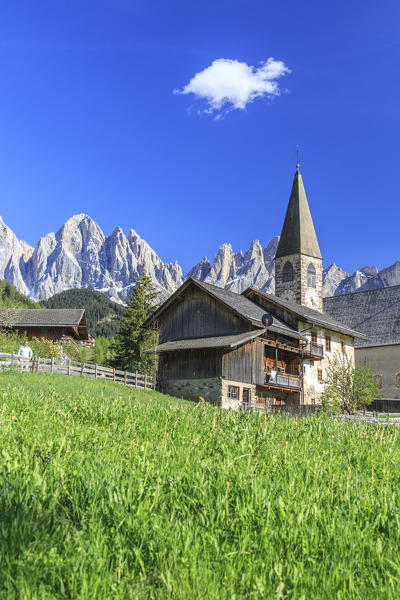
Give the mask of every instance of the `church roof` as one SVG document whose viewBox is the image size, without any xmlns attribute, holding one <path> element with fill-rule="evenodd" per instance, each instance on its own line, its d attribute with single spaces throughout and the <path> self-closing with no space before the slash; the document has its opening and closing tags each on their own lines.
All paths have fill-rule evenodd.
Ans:
<svg viewBox="0 0 400 600">
<path fill-rule="evenodd" d="M 400 285 L 351 293 L 324 298 L 323 303 L 324 311 L 334 318 L 339 318 L 342 322 L 359 331 L 370 339 L 366 340 L 355 338 L 355 347 L 381 346 L 386 345 L 400 344 Z"/>
<path fill-rule="evenodd" d="M 294 178 L 289 202 L 278 246 L 275 258 L 301 253 L 313 257 L 322 259 L 308 203 L 302 178 L 298 168 Z"/>
</svg>

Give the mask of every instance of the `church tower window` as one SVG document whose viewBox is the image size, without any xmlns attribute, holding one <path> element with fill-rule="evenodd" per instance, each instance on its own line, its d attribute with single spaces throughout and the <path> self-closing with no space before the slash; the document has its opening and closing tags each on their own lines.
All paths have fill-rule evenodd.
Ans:
<svg viewBox="0 0 400 600">
<path fill-rule="evenodd" d="M 316 288 L 316 271 L 315 266 L 311 263 L 310 263 L 307 270 L 307 283 L 308 287 L 315 288 Z"/>
<path fill-rule="evenodd" d="M 282 273 L 282 281 L 285 282 L 289 282 L 293 281 L 293 267 L 291 262 L 287 261 L 284 265 Z"/>
</svg>

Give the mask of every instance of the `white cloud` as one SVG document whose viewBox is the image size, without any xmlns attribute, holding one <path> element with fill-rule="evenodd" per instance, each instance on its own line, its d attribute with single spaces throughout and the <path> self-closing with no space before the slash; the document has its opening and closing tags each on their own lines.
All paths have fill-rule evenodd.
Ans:
<svg viewBox="0 0 400 600">
<path fill-rule="evenodd" d="M 257 67 L 251 66 L 244 62 L 228 59 L 215 59 L 211 65 L 195 75 L 183 89 L 175 89 L 174 94 L 194 94 L 197 99 L 205 100 L 207 107 L 199 112 L 214 114 L 217 118 L 221 118 L 222 114 L 234 109 L 245 109 L 246 105 L 258 97 L 271 97 L 280 95 L 280 89 L 276 80 L 290 72 L 283 62 L 270 58 Z"/>
</svg>

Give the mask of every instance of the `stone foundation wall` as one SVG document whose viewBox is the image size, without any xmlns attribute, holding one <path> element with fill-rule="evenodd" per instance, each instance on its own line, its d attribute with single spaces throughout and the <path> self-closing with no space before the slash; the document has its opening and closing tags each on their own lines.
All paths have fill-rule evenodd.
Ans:
<svg viewBox="0 0 400 600">
<path fill-rule="evenodd" d="M 221 378 L 204 378 L 202 379 L 190 379 L 170 380 L 161 382 L 159 386 L 159 391 L 172 396 L 189 400 L 198 401 L 201 396 L 204 400 L 212 404 L 221 406 L 222 382 Z"/>
<path fill-rule="evenodd" d="M 256 389 L 256 385 L 222 379 L 221 382 L 221 407 L 227 409 L 238 410 L 240 405 L 243 403 L 243 389 L 249 390 L 249 401 L 253 403 L 257 401 Z M 229 392 L 233 388 L 238 391 L 237 398 L 230 397 Z"/>
<path fill-rule="evenodd" d="M 228 380 L 220 378 L 205 378 L 203 379 L 193 379 L 171 380 L 162 382 L 158 387 L 159 391 L 177 397 L 198 402 L 201 396 L 206 401 L 212 404 L 228 409 L 238 410 L 243 401 L 243 389 L 249 390 L 248 395 L 249 401 L 253 403 L 257 402 L 256 385 Z"/>
</svg>

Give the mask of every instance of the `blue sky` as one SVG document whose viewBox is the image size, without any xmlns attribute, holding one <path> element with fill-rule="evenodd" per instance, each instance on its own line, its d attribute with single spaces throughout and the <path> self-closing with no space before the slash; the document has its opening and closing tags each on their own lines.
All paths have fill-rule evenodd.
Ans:
<svg viewBox="0 0 400 600">
<path fill-rule="evenodd" d="M 240 0 L 221 1 L 83 0 L 7 0 L 0 6 L 0 214 L 17 235 L 32 244 L 76 213 L 88 213 L 108 235 L 117 224 L 127 232 L 131 227 L 147 240 L 165 262 L 178 260 L 185 272 L 206 254 L 211 259 L 219 243 L 230 242 L 235 250 L 247 249 L 251 240 L 258 238 L 264 246 L 281 229 L 295 169 L 296 144 L 300 146 L 301 168 L 325 266 L 334 261 L 348 271 L 371 263 L 383 268 L 400 258 L 398 179 L 400 163 L 400 44 L 400 3 L 395 1 L 279 2 Z M 228 102 L 207 114 L 210 104 L 192 93 L 175 94 L 220 58 L 245 64 L 251 79 L 271 56 L 291 70 L 274 81 L 281 93 L 266 93 L 240 108 Z"/>
</svg>

